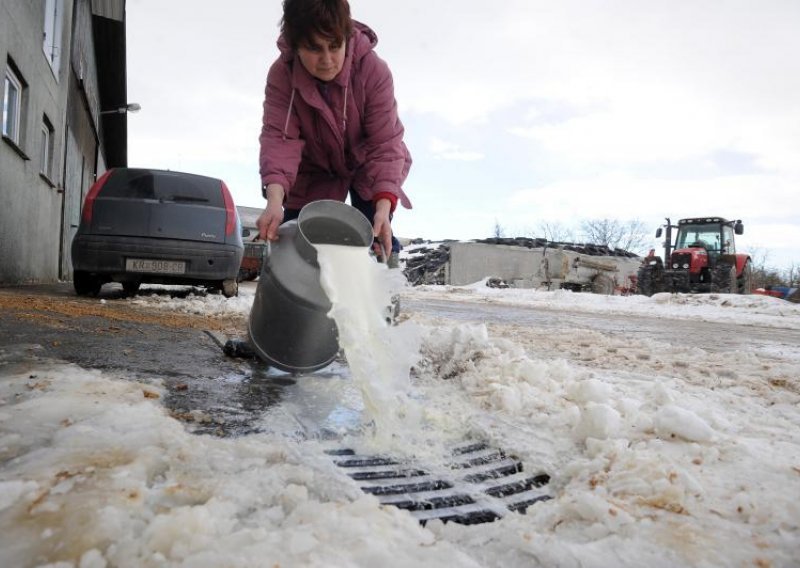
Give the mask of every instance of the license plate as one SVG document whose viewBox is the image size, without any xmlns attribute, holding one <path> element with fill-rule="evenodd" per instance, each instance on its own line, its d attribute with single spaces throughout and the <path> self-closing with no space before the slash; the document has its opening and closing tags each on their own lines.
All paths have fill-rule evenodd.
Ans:
<svg viewBox="0 0 800 568">
<path fill-rule="evenodd" d="M 126 271 L 131 272 L 163 273 L 166 274 L 184 274 L 186 269 L 184 261 L 170 261 L 147 259 L 129 259 L 126 259 Z"/>
</svg>

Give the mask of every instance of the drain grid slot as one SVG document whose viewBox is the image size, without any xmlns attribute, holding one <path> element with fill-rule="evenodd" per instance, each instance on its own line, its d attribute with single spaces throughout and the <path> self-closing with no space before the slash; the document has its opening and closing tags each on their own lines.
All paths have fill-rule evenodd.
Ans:
<svg viewBox="0 0 800 568">
<path fill-rule="evenodd" d="M 453 460 L 446 465 L 443 473 L 384 456 L 362 456 L 349 449 L 335 449 L 326 452 L 347 475 L 358 482 L 363 492 L 376 496 L 383 505 L 391 505 L 408 511 L 423 524 L 434 519 L 462 524 L 474 524 L 492 522 L 511 512 L 523 513 L 534 504 L 551 498 L 546 489 L 551 477 L 544 473 L 528 475 L 519 460 L 483 443 L 471 443 L 452 449 Z"/>
</svg>

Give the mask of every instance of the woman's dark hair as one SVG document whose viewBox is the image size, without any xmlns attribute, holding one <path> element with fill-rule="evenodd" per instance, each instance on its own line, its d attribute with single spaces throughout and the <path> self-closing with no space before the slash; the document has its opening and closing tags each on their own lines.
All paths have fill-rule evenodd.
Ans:
<svg viewBox="0 0 800 568">
<path fill-rule="evenodd" d="M 283 0 L 283 17 L 281 21 L 281 31 L 292 49 L 296 49 L 302 45 L 310 43 L 311 37 L 315 34 L 338 41 L 343 41 L 350 36 L 352 29 L 352 22 L 348 0 Z"/>
</svg>

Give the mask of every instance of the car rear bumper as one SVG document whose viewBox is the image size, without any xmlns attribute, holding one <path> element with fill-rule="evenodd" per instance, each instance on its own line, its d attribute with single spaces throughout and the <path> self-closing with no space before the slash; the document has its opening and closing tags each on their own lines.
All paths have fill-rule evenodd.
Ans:
<svg viewBox="0 0 800 568">
<path fill-rule="evenodd" d="M 236 278 L 242 258 L 243 248 L 230 244 L 205 243 L 168 239 L 154 239 L 143 237 L 115 237 L 79 234 L 73 240 L 71 252 L 74 271 L 84 271 L 107 276 L 115 280 L 139 279 L 152 281 L 157 280 L 193 280 L 216 281 Z M 185 272 L 179 275 L 139 272 L 130 272 L 126 270 L 126 260 L 130 258 L 175 261 L 185 261 Z"/>
</svg>

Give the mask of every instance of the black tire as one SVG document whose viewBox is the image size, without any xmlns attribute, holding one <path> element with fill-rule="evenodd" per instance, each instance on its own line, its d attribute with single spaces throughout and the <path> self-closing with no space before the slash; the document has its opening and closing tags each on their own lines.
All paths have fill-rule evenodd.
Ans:
<svg viewBox="0 0 800 568">
<path fill-rule="evenodd" d="M 638 272 L 637 285 L 637 293 L 643 295 L 650 296 L 663 291 L 663 268 L 658 264 L 649 264 L 640 268 Z"/>
<path fill-rule="evenodd" d="M 745 263 L 742 273 L 737 279 L 738 287 L 738 294 L 752 294 L 752 281 L 753 279 L 751 262 L 748 259 Z"/>
<path fill-rule="evenodd" d="M 259 274 L 256 270 L 248 269 L 240 269 L 237 278 L 237 282 L 251 281 L 255 280 Z"/>
<path fill-rule="evenodd" d="M 735 264 L 731 264 L 726 262 L 720 262 L 711 272 L 712 279 L 711 284 L 711 292 L 722 293 L 736 293 L 738 290 L 737 280 Z"/>
<path fill-rule="evenodd" d="M 134 296 L 138 293 L 141 283 L 142 282 L 136 281 L 127 281 L 122 283 L 123 290 L 126 296 Z"/>
<path fill-rule="evenodd" d="M 222 282 L 221 286 L 221 290 L 223 294 L 226 298 L 234 297 L 238 295 L 238 283 L 236 279 L 230 279 Z"/>
<path fill-rule="evenodd" d="M 102 286 L 101 280 L 96 276 L 84 271 L 75 271 L 73 275 L 73 285 L 78 296 L 97 296 L 99 293 Z"/>
</svg>

